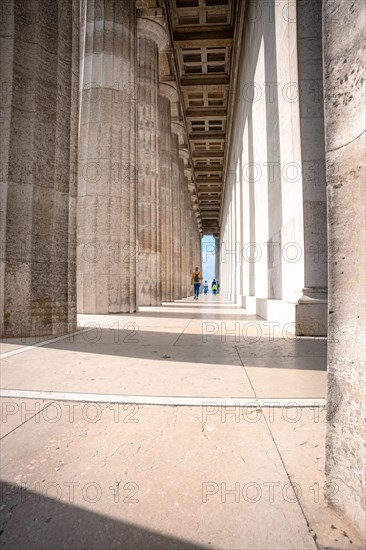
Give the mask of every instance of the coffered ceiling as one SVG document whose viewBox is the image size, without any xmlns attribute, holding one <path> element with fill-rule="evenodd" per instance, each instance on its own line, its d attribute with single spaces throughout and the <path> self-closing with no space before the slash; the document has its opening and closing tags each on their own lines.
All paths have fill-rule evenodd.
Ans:
<svg viewBox="0 0 366 550">
<path fill-rule="evenodd" d="M 175 82 L 179 99 L 178 103 L 172 106 L 172 121 L 181 125 L 180 148 L 184 158 L 185 168 L 193 206 L 201 234 L 219 235 L 220 227 L 220 209 L 222 202 L 225 183 L 225 174 L 230 142 L 230 131 L 235 85 L 246 0 L 136 0 L 136 7 L 148 17 L 164 17 L 170 43 L 169 51 L 161 52 L 159 58 L 160 81 L 170 83 Z"/>
<path fill-rule="evenodd" d="M 203 233 L 217 235 L 219 231 L 220 205 L 223 186 L 223 177 L 230 89 L 230 76 L 232 57 L 236 0 L 166 0 L 165 7 L 171 30 L 177 75 L 182 97 L 193 171 L 198 198 Z"/>
</svg>

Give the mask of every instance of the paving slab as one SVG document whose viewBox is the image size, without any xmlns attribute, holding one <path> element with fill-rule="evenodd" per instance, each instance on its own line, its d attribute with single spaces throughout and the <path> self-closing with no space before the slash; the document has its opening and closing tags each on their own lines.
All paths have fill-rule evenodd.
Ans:
<svg viewBox="0 0 366 550">
<path fill-rule="evenodd" d="M 62 403 L 52 403 L 56 415 L 59 410 L 58 421 L 52 422 L 42 415 L 39 423 L 23 424 L 2 440 L 2 472 L 3 488 L 2 523 L 4 547 L 24 549 L 24 541 L 28 549 L 69 548 L 212 548 L 234 550 L 283 549 L 317 549 L 283 466 L 264 419 L 257 422 L 224 422 L 220 414 L 206 416 L 200 408 L 162 407 L 141 407 L 135 410 L 119 409 L 109 406 L 92 407 L 88 404 L 75 404 L 71 415 Z M 273 502 L 268 491 L 271 483 L 279 484 L 285 495 L 280 491 Z"/>
<path fill-rule="evenodd" d="M 297 338 L 282 327 L 272 325 L 219 297 L 196 301 L 188 299 L 154 308 L 142 308 L 141 313 L 125 316 L 80 316 L 78 333 L 34 348 L 32 340 L 5 342 L 1 364 L 1 387 L 14 390 L 13 397 L 1 399 L 2 523 L 4 547 L 31 549 L 73 549 L 114 548 L 266 550 L 363 548 L 353 531 L 324 505 L 324 422 L 311 420 L 322 414 L 326 385 L 326 339 Z M 61 392 L 59 396 L 26 393 L 30 390 Z M 140 404 L 153 397 L 155 405 Z M 223 408 L 221 399 L 233 399 Z M 102 393 L 109 404 L 97 399 Z M 20 391 L 32 399 L 20 398 Z M 211 404 L 198 405 L 204 399 Z"/>
<path fill-rule="evenodd" d="M 332 502 L 336 505 L 340 490 L 337 481 L 325 478 L 325 449 L 326 413 L 325 406 L 304 408 L 296 407 L 291 410 L 282 408 L 262 409 L 286 470 L 296 489 L 301 506 L 308 521 L 317 544 L 320 549 L 345 550 L 353 549 L 361 550 L 365 547 L 358 535 L 350 525 L 340 518 L 332 507 Z M 330 489 L 331 497 L 330 503 L 325 502 L 324 493 L 326 488 Z"/>
</svg>

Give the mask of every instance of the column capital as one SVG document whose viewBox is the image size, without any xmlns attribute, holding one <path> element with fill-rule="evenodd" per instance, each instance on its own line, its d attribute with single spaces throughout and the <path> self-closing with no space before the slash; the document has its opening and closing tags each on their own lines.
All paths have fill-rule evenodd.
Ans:
<svg viewBox="0 0 366 550">
<path fill-rule="evenodd" d="M 179 147 L 179 155 L 182 160 L 185 161 L 189 162 L 190 158 L 188 147 L 181 146 L 183 147 Z"/>
<path fill-rule="evenodd" d="M 174 103 L 178 103 L 179 99 L 178 93 L 177 90 L 177 85 L 175 80 L 169 80 L 165 81 L 165 80 L 159 82 L 159 94 L 169 100 L 171 104 Z"/>
<path fill-rule="evenodd" d="M 186 136 L 186 130 L 182 120 L 177 118 L 178 119 L 172 119 L 171 124 L 171 131 L 179 137 L 185 138 Z"/>
<path fill-rule="evenodd" d="M 184 169 L 184 173 L 185 175 L 188 179 L 190 182 L 192 179 L 192 168 L 188 166 L 187 165 Z"/>
<path fill-rule="evenodd" d="M 165 20 L 161 9 L 138 9 L 137 28 L 138 37 L 148 38 L 154 41 L 158 48 L 159 52 L 168 52 L 170 49 L 169 39 L 165 24 Z"/>
</svg>

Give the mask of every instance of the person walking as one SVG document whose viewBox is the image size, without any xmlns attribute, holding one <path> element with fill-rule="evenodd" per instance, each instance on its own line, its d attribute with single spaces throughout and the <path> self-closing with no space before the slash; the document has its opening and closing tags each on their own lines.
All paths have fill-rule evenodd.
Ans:
<svg viewBox="0 0 366 550">
<path fill-rule="evenodd" d="M 203 286 L 204 294 L 206 295 L 208 294 L 208 290 L 209 288 L 207 280 L 206 279 Z"/>
<path fill-rule="evenodd" d="M 201 282 L 203 278 L 201 272 L 200 272 L 198 267 L 196 267 L 194 272 L 192 273 L 191 282 L 194 286 L 194 299 L 198 301 L 199 295 L 199 293 Z"/>
<path fill-rule="evenodd" d="M 217 289 L 217 284 L 215 279 L 213 279 L 211 287 L 212 291 L 213 294 L 216 295 Z"/>
</svg>

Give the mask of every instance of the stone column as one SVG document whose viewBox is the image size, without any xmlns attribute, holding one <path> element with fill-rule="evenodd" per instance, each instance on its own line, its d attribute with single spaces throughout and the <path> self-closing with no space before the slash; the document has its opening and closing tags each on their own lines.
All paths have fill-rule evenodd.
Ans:
<svg viewBox="0 0 366 550">
<path fill-rule="evenodd" d="M 138 93 L 138 245 L 139 271 L 139 305 L 152 306 L 160 305 L 162 300 L 161 267 L 160 197 L 158 133 L 159 134 L 158 112 L 159 108 L 159 52 L 167 49 L 169 45 L 162 14 L 150 17 L 150 10 L 139 10 L 138 25 L 138 76 L 139 80 Z"/>
<path fill-rule="evenodd" d="M 179 138 L 183 141 L 185 134 L 185 129 L 181 120 L 173 120 L 171 125 L 172 131 L 172 164 L 173 218 L 173 251 L 175 260 L 174 263 L 174 299 L 182 299 L 181 268 L 181 243 L 180 204 L 180 196 L 181 180 L 184 175 L 184 166 L 180 157 L 182 157 L 182 152 L 180 148 Z"/>
<path fill-rule="evenodd" d="M 215 237 L 215 276 L 216 280 L 220 281 L 220 242 L 219 237 Z"/>
<path fill-rule="evenodd" d="M 2 136 L 1 161 L 3 180 L 1 187 L 1 269 L 0 286 L 1 332 L 3 336 L 38 336 L 63 334 L 73 330 L 76 324 L 75 252 L 76 244 L 76 179 L 78 100 L 78 54 L 79 10 L 73 0 L 30 0 L 26 2 L 7 1 L 6 16 L 2 24 L 1 50 L 2 83 L 1 132 Z"/>
<path fill-rule="evenodd" d="M 161 237 L 161 260 L 162 264 L 161 268 L 162 284 L 162 301 L 173 302 L 173 265 L 174 261 L 173 252 L 173 221 L 172 198 L 172 153 L 171 144 L 172 140 L 171 133 L 171 113 L 172 103 L 178 102 L 178 95 L 176 89 L 175 81 L 165 81 L 160 83 L 159 88 L 159 153 L 160 175 L 160 217 L 161 221 L 160 225 Z"/>
<path fill-rule="evenodd" d="M 187 174 L 186 169 L 186 165 L 189 159 L 189 153 L 186 145 L 181 145 L 179 149 L 179 154 L 182 164 L 180 164 L 180 176 L 181 198 L 181 204 L 180 208 L 181 212 L 181 251 L 182 256 L 181 260 L 182 278 L 182 297 L 185 298 L 191 295 L 190 278 L 192 272 L 189 247 L 188 236 L 190 231 L 189 212 L 191 205 Z"/>
<path fill-rule="evenodd" d="M 303 335 L 327 336 L 327 226 L 326 203 L 324 127 L 323 92 L 322 35 L 322 4 L 317 0 L 299 0 L 297 4 L 297 32 L 298 74 L 300 94 L 300 124 L 302 171 L 304 247 L 304 288 L 296 308 L 296 334 Z"/>
<path fill-rule="evenodd" d="M 323 29 L 325 117 L 328 216 L 329 316 L 327 418 L 326 451 L 326 474 L 329 485 L 328 502 L 349 519 L 360 532 L 364 532 L 365 508 L 365 452 L 364 448 L 365 434 L 364 420 L 365 414 L 365 181 L 365 125 L 364 50 L 363 46 L 365 5 L 363 0 L 357 0 L 351 3 L 340 0 L 325 0 L 323 7 Z M 335 482 L 337 489 L 335 502 L 331 494 Z"/>
<path fill-rule="evenodd" d="M 187 275 L 186 277 L 187 269 L 187 255 L 185 245 L 186 221 L 186 209 L 185 192 L 187 185 L 186 178 L 184 174 L 184 163 L 181 157 L 180 161 L 179 172 L 180 177 L 179 198 L 179 212 L 180 234 L 180 270 L 179 281 L 181 288 L 181 298 L 187 297 Z M 181 149 L 180 152 L 181 155 Z"/>
<path fill-rule="evenodd" d="M 187 239 L 188 263 L 188 271 L 187 275 L 188 289 L 188 295 L 191 296 L 193 295 L 193 288 L 191 284 L 191 275 L 195 268 L 193 255 L 192 238 L 192 209 L 190 192 L 187 190 L 187 203 L 188 207 L 187 212 L 187 226 L 188 228 L 186 237 Z"/>
<path fill-rule="evenodd" d="M 81 32 L 81 105 L 78 196 L 78 311 L 86 313 L 101 313 L 136 312 L 136 104 L 137 100 L 136 77 L 136 29 L 135 4 L 133 0 L 113 1 L 86 0 Z"/>
<path fill-rule="evenodd" d="M 160 220 L 161 242 L 161 267 L 162 289 L 162 302 L 168 302 L 172 301 L 172 283 L 171 279 L 173 270 L 172 222 L 172 208 L 171 147 L 171 127 L 170 104 L 169 100 L 165 97 L 159 96 L 159 142 L 160 198 Z"/>
<path fill-rule="evenodd" d="M 192 206 L 192 197 L 190 194 L 189 225 L 190 253 L 190 270 L 189 277 L 190 291 L 190 295 L 194 294 L 193 293 L 193 286 L 192 288 L 190 277 L 195 268 L 198 267 L 202 271 L 201 251 L 200 246 L 201 242 L 197 224 L 197 219 Z"/>
<path fill-rule="evenodd" d="M 172 162 L 172 211 L 173 225 L 172 224 L 173 235 L 173 300 L 181 298 L 181 290 L 179 287 L 179 263 L 180 249 L 179 214 L 179 188 L 180 184 L 179 163 L 179 147 L 178 134 L 175 132 L 176 126 L 172 123 L 172 154 L 171 158 Z"/>
<path fill-rule="evenodd" d="M 182 299 L 183 295 L 183 276 L 182 272 L 183 260 L 182 246 L 183 232 L 183 228 L 182 221 L 183 215 L 182 192 L 182 188 L 184 185 L 184 164 L 183 160 L 179 157 L 179 178 L 177 192 L 177 202 L 178 210 L 177 214 L 178 234 L 178 242 L 177 246 L 178 250 L 178 256 L 177 260 L 178 266 L 178 299 Z"/>
<path fill-rule="evenodd" d="M 186 276 L 187 293 L 187 297 L 191 296 L 192 291 L 191 286 L 190 278 L 193 270 L 191 257 L 190 250 L 190 210 L 191 206 L 190 199 L 190 194 L 187 186 L 184 193 L 185 195 L 185 233 L 183 238 L 183 242 L 185 247 L 186 255 L 186 271 L 185 278 Z"/>
</svg>

